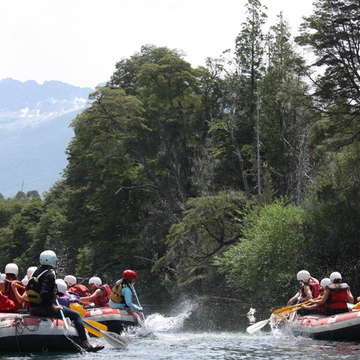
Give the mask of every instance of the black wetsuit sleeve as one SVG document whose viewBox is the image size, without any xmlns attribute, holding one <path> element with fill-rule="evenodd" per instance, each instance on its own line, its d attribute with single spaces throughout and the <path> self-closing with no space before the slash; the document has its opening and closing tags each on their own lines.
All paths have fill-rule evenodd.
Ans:
<svg viewBox="0 0 360 360">
<path fill-rule="evenodd" d="M 54 303 L 55 301 L 55 275 L 53 271 L 48 271 L 40 277 L 43 279 L 41 279 L 40 284 L 41 284 L 40 291 L 40 295 L 42 299 L 42 304 L 45 305 L 50 305 Z"/>
</svg>

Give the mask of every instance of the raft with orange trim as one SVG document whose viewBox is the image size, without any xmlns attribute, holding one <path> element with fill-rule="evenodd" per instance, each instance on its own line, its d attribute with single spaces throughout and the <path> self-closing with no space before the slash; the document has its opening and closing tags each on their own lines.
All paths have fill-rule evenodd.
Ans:
<svg viewBox="0 0 360 360">
<path fill-rule="evenodd" d="M 75 328 L 69 326 L 65 337 L 65 332 L 64 322 L 59 319 L 54 319 L 35 317 L 28 314 L 16 313 L 0 313 L 0 349 L 1 353 L 23 353 L 46 352 L 79 352 L 79 347 L 75 346 L 79 341 Z"/>
<path fill-rule="evenodd" d="M 119 333 L 119 334 L 129 326 L 136 326 L 138 325 L 135 317 L 130 313 L 126 310 L 119 309 L 115 309 L 108 307 L 102 307 L 100 308 L 87 308 L 84 315 L 84 319 L 92 320 L 103 323 L 107 326 L 109 331 Z"/>
<path fill-rule="evenodd" d="M 360 341 L 360 310 L 354 310 L 349 312 L 330 316 L 320 315 L 314 315 L 298 316 L 293 320 L 288 322 L 288 326 L 295 335 L 309 336 L 315 339 L 325 340 L 346 341 Z"/>
</svg>

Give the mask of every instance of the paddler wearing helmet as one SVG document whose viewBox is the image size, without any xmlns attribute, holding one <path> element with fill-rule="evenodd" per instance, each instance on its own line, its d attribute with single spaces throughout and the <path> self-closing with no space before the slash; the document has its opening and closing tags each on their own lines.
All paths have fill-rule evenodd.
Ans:
<svg viewBox="0 0 360 360">
<path fill-rule="evenodd" d="M 288 305 L 292 305 L 292 304 L 304 302 L 311 299 L 316 298 L 320 295 L 320 286 L 319 282 L 316 278 L 312 277 L 308 270 L 302 270 L 297 273 L 297 279 L 299 282 L 300 286 L 296 294 L 288 301 Z"/>
<path fill-rule="evenodd" d="M 28 283 L 26 288 L 27 296 L 30 306 L 30 314 L 33 316 L 55 318 L 62 319 L 63 316 L 72 320 L 77 331 L 80 341 L 80 346 L 87 351 L 97 351 L 102 349 L 105 347 L 101 345 L 94 346 L 90 344 L 87 338 L 86 332 L 80 316 L 77 312 L 71 310 L 64 306 L 57 305 L 56 293 L 59 291 L 56 284 L 56 277 L 55 270 L 58 260 L 55 252 L 51 250 L 46 250 L 41 253 L 39 258 L 40 266 L 36 269 Z"/>
<path fill-rule="evenodd" d="M 140 312 L 142 312 L 143 308 L 133 303 L 133 287 L 137 277 L 137 272 L 133 270 L 127 269 L 122 272 L 122 279 L 118 280 L 112 289 L 112 293 L 111 298 L 109 302 L 109 306 L 113 308 L 122 309 L 126 309 L 134 315 L 139 323 L 141 323 L 141 316 Z"/>
</svg>

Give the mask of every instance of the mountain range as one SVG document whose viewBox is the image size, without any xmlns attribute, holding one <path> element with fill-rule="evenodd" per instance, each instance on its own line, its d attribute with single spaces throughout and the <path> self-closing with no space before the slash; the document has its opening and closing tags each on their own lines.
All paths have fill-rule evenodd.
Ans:
<svg viewBox="0 0 360 360">
<path fill-rule="evenodd" d="M 41 194 L 49 189 L 55 182 L 61 178 L 61 174 L 67 163 L 66 154 L 66 148 L 73 135 L 73 131 L 70 125 L 72 119 L 88 105 L 88 96 L 94 89 L 78 87 L 58 81 L 46 81 L 42 84 L 32 81 L 23 82 L 9 78 L 0 80 L 0 193 L 7 197 L 11 197 L 21 190 L 25 192 L 32 190 L 36 190 Z"/>
</svg>

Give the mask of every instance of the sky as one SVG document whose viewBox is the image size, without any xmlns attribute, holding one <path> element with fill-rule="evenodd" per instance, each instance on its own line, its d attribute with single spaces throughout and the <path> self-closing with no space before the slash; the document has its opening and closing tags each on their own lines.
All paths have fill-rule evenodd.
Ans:
<svg viewBox="0 0 360 360">
<path fill-rule="evenodd" d="M 108 80 L 115 69 L 116 62 L 131 55 L 140 50 L 141 45 L 150 44 L 183 50 L 186 59 L 194 66 L 203 65 L 207 57 L 218 57 L 225 49 L 233 49 L 235 39 L 241 28 L 241 24 L 245 19 L 244 6 L 247 0 L 0 0 L 0 35 L 1 43 L 0 70 L 0 79 L 10 77 L 21 81 L 34 80 L 41 83 L 47 80 L 59 80 L 76 86 L 93 87 Z M 295 35 L 303 17 L 312 13 L 312 0 L 295 1 L 291 0 L 261 0 L 268 9 L 269 23 L 274 24 L 277 15 L 281 10 Z"/>
</svg>

